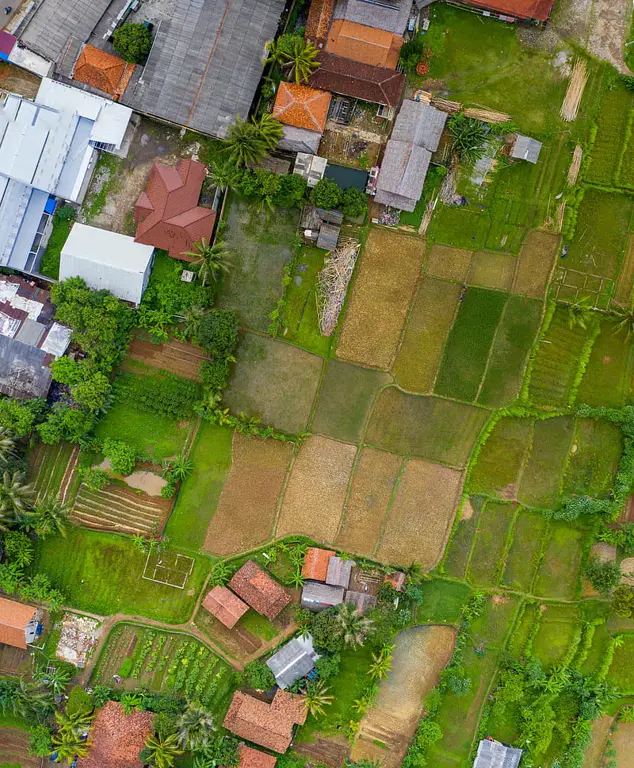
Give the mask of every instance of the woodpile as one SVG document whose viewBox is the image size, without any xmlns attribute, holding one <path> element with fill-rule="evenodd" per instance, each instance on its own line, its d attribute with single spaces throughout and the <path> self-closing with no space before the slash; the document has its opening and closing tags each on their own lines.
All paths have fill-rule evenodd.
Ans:
<svg viewBox="0 0 634 768">
<path fill-rule="evenodd" d="M 470 108 L 466 108 L 463 113 L 468 117 L 490 123 L 503 123 L 511 121 L 511 116 L 507 114 L 492 110 L 486 109 Z"/>
<path fill-rule="evenodd" d="M 416 74 L 422 77 L 428 74 L 430 67 L 429 62 L 425 60 L 418 61 L 416 68 Z"/>
<path fill-rule="evenodd" d="M 319 274 L 316 295 L 320 331 L 323 336 L 329 336 L 334 332 L 346 296 L 348 285 L 353 273 L 360 246 L 359 241 L 351 238 L 341 238 L 336 249 L 329 255 L 322 270 Z"/>
<path fill-rule="evenodd" d="M 560 111 L 560 115 L 563 120 L 568 122 L 575 121 L 588 77 L 587 68 L 586 63 L 584 59 L 578 59 L 575 64 L 571 75 L 567 91 Z"/>
<path fill-rule="evenodd" d="M 568 186 L 575 186 L 579 173 L 581 165 L 583 152 L 581 146 L 577 144 L 574 151 L 572 161 L 568 172 L 567 181 Z"/>
<path fill-rule="evenodd" d="M 451 101 L 440 98 L 433 98 L 432 101 L 433 106 L 442 111 L 452 114 L 459 113 L 462 108 L 462 104 L 458 102 Z"/>
</svg>

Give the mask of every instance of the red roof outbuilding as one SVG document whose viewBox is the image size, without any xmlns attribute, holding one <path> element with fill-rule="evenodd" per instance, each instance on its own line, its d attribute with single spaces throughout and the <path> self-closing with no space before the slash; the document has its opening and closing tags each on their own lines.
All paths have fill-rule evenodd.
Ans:
<svg viewBox="0 0 634 768">
<path fill-rule="evenodd" d="M 278 759 L 274 756 L 255 749 L 244 744 L 240 744 L 238 748 L 239 758 L 238 768 L 274 768 Z"/>
<path fill-rule="evenodd" d="M 307 579 L 325 582 L 327 577 L 329 563 L 331 558 L 335 556 L 335 552 L 315 547 L 307 548 L 304 558 L 302 572 L 302 576 Z"/>
<path fill-rule="evenodd" d="M 556 0 L 461 0 L 463 4 L 481 8 L 501 14 L 513 17 L 517 19 L 531 21 L 547 22 L 552 12 Z"/>
<path fill-rule="evenodd" d="M 201 163 L 187 159 L 179 161 L 176 168 L 157 163 L 152 168 L 148 185 L 137 201 L 135 207 L 135 219 L 138 224 L 135 241 L 167 251 L 174 258 L 190 261 L 194 260 L 182 254 L 192 250 L 194 243 L 203 240 L 210 241 L 215 219 L 215 211 L 198 205 L 202 187 L 206 174 L 205 166 Z"/>
<path fill-rule="evenodd" d="M 291 602 L 291 595 L 278 583 L 255 563 L 250 560 L 237 571 L 227 585 L 250 606 L 259 613 L 272 620 L 281 612 L 283 608 Z"/>
<path fill-rule="evenodd" d="M 293 727 L 304 723 L 307 715 L 304 697 L 278 689 L 271 703 L 257 699 L 241 691 L 235 692 L 223 724 L 229 731 L 242 738 L 279 753 L 286 752 L 292 740 Z"/>
<path fill-rule="evenodd" d="M 208 593 L 203 602 L 203 607 L 228 628 L 233 628 L 238 621 L 249 609 L 248 605 L 235 595 L 228 588 L 221 586 L 216 586 Z"/>
</svg>

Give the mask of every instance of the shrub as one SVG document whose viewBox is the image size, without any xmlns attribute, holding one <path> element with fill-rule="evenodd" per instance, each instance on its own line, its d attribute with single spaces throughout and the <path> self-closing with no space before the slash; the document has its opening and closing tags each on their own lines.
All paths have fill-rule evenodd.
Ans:
<svg viewBox="0 0 634 768">
<path fill-rule="evenodd" d="M 111 469 L 114 474 L 125 476 L 131 474 L 134 468 L 136 459 L 136 455 L 133 449 L 123 441 L 106 438 L 103 442 L 102 450 L 105 457 L 110 460 Z"/>
<path fill-rule="evenodd" d="M 147 376 L 140 376 L 121 374 L 115 384 L 116 397 L 135 403 L 137 407 L 146 411 L 153 412 L 180 419 L 184 419 L 190 416 L 194 406 L 200 398 L 202 388 L 196 382 L 181 378 L 172 374 Z"/>
<path fill-rule="evenodd" d="M 418 63 L 422 59 L 424 48 L 423 37 L 417 34 L 408 41 L 404 43 L 400 50 L 399 61 L 403 70 L 408 73 L 413 73 Z"/>
<path fill-rule="evenodd" d="M 584 569 L 583 575 L 602 596 L 608 596 L 612 589 L 619 584 L 621 576 L 621 571 L 619 565 L 614 562 L 602 562 L 596 557 L 591 557 Z"/>
<path fill-rule="evenodd" d="M 30 433 L 35 423 L 39 417 L 43 416 L 47 409 L 46 401 L 41 399 L 37 399 L 26 401 L 18 401 L 8 397 L 0 396 L 0 424 L 11 431 L 18 438 L 25 437 Z"/>
<path fill-rule="evenodd" d="M 88 412 L 72 407 L 66 403 L 57 403 L 50 412 L 48 419 L 37 427 L 42 441 L 47 444 L 53 444 L 63 441 L 77 443 L 82 441 L 94 427 L 94 416 Z"/>
<path fill-rule="evenodd" d="M 93 711 L 94 707 L 93 699 L 80 685 L 76 685 L 71 689 L 66 708 L 69 715 L 80 713 L 88 714 Z"/>
<path fill-rule="evenodd" d="M 448 125 L 449 131 L 453 138 L 453 143 L 452 148 L 460 158 L 468 162 L 472 162 L 481 157 L 484 152 L 484 141 L 487 133 L 487 129 L 483 122 L 468 117 L 463 114 L 458 114 L 449 119 Z"/>
<path fill-rule="evenodd" d="M 331 655 L 323 654 L 319 658 L 315 663 L 315 667 L 318 673 L 319 679 L 325 681 L 338 675 L 340 666 L 340 653 L 335 653 Z"/>
<path fill-rule="evenodd" d="M 200 372 L 200 376 L 205 386 L 213 390 L 221 390 L 225 388 L 228 380 L 229 372 L 228 361 L 225 359 L 218 359 L 220 360 L 206 361 L 201 364 Z"/>
<path fill-rule="evenodd" d="M 42 723 L 31 727 L 30 732 L 29 746 L 28 748 L 31 755 L 42 757 L 49 757 L 52 751 L 51 733 L 48 727 Z"/>
<path fill-rule="evenodd" d="M 237 344 L 238 332 L 238 322 L 235 313 L 229 310 L 213 309 L 201 319 L 199 334 L 199 342 L 207 352 L 217 358 L 227 358 L 232 354 Z"/>
<path fill-rule="evenodd" d="M 111 480 L 110 475 L 106 471 L 96 467 L 91 467 L 80 470 L 81 478 L 90 490 L 99 491 L 105 487 Z"/>
<path fill-rule="evenodd" d="M 31 540 L 25 533 L 18 531 L 9 531 L 4 534 L 4 548 L 10 563 L 15 564 L 21 568 L 28 566 L 33 560 L 34 549 Z"/>
<path fill-rule="evenodd" d="M 71 205 L 65 204 L 57 208 L 54 214 L 55 218 L 61 221 L 71 221 L 75 219 L 76 215 L 76 211 Z"/>
<path fill-rule="evenodd" d="M 314 204 L 320 208 L 329 209 L 337 208 L 341 201 L 342 197 L 342 191 L 336 182 L 323 177 L 315 186 L 311 193 L 311 199 Z"/>
<path fill-rule="evenodd" d="M 305 199 L 307 188 L 307 180 L 302 176 L 294 174 L 288 174 L 280 177 L 280 181 L 278 189 L 272 200 L 274 205 L 282 207 L 297 207 L 301 205 Z"/>
<path fill-rule="evenodd" d="M 341 205 L 341 209 L 346 217 L 352 218 L 356 218 L 365 214 L 367 210 L 368 204 L 367 196 L 358 189 L 351 187 L 343 191 Z"/>
<path fill-rule="evenodd" d="M 125 61 L 133 63 L 138 63 L 144 60 L 149 53 L 152 45 L 152 38 L 150 30 L 144 24 L 128 23 L 116 30 L 113 37 L 113 48 Z"/>
<path fill-rule="evenodd" d="M 247 664 L 244 671 L 246 680 L 249 686 L 255 689 L 262 690 L 268 690 L 275 685 L 275 677 L 269 668 L 263 663 L 255 659 Z"/>
<path fill-rule="evenodd" d="M 617 615 L 623 618 L 634 618 L 634 588 L 623 585 L 618 587 L 614 590 L 612 606 Z"/>
<path fill-rule="evenodd" d="M 344 645 L 344 641 L 340 625 L 337 619 L 338 612 L 336 608 L 329 608 L 316 614 L 312 620 L 311 633 L 314 644 L 317 648 L 334 653 L 343 649 Z"/>
</svg>

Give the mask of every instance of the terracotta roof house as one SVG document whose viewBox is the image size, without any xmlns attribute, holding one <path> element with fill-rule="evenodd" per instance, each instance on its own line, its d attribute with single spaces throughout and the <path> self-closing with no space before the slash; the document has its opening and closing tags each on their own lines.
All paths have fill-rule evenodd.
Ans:
<svg viewBox="0 0 634 768">
<path fill-rule="evenodd" d="M 539 24 L 543 24 L 548 21 L 554 6 L 556 0 L 459 0 L 463 5 L 478 8 L 517 20 L 528 21 Z"/>
<path fill-rule="evenodd" d="M 321 52 L 318 57 L 320 66 L 310 77 L 308 82 L 311 87 L 391 107 L 397 107 L 401 101 L 405 85 L 405 74 L 386 68 L 374 66 L 338 56 L 325 52 Z"/>
<path fill-rule="evenodd" d="M 398 63 L 400 51 L 404 41 L 402 37 L 393 33 L 348 21 L 337 19 L 332 24 L 329 32 L 325 49 L 328 53 L 374 66 L 395 69 Z"/>
<path fill-rule="evenodd" d="M 149 712 L 133 711 L 127 716 L 119 702 L 108 701 L 99 711 L 93 723 L 89 737 L 92 744 L 90 752 L 86 757 L 79 760 L 78 764 L 79 768 L 142 768 L 143 763 L 138 756 L 147 738 L 152 732 L 153 713 Z"/>
<path fill-rule="evenodd" d="M 229 628 L 233 628 L 238 621 L 249 609 L 247 605 L 238 597 L 225 587 L 221 586 L 216 586 L 208 593 L 203 602 L 203 607 L 224 625 Z"/>
<path fill-rule="evenodd" d="M 122 96 L 133 74 L 136 65 L 125 61 L 121 58 L 88 44 L 83 48 L 75 64 L 72 77 L 77 81 L 109 94 L 116 100 Z"/>
<path fill-rule="evenodd" d="M 237 571 L 227 585 L 250 606 L 259 613 L 272 620 L 280 613 L 283 608 L 291 602 L 291 595 L 279 584 L 255 563 L 250 560 Z"/>
<path fill-rule="evenodd" d="M 307 549 L 304 557 L 304 561 L 302 571 L 302 576 L 307 579 L 325 582 L 328 571 L 328 565 L 331 558 L 336 554 L 332 551 L 314 547 Z"/>
<path fill-rule="evenodd" d="M 326 39 L 334 10 L 335 0 L 311 0 L 305 31 L 305 38 L 319 47 L 322 47 Z"/>
<path fill-rule="evenodd" d="M 255 749 L 244 744 L 240 744 L 238 748 L 239 760 L 238 768 L 274 768 L 278 759 L 274 756 Z"/>
<path fill-rule="evenodd" d="M 294 152 L 317 152 L 326 123 L 332 95 L 328 92 L 318 90 L 293 83 L 282 82 L 279 86 L 273 112 L 274 117 L 283 124 L 284 135 L 279 144 L 279 148 Z"/>
<path fill-rule="evenodd" d="M 216 215 L 214 210 L 197 205 L 206 173 L 205 166 L 201 163 L 189 159 L 179 160 L 176 168 L 157 163 L 153 165 L 147 187 L 137 200 L 135 207 L 135 218 L 137 226 L 135 241 L 167 251 L 171 257 L 188 261 L 193 259 L 183 256 L 184 252 L 191 251 L 194 244 L 204 238 L 210 240 Z"/>
<path fill-rule="evenodd" d="M 19 648 L 26 649 L 28 644 L 35 639 L 38 620 L 38 608 L 0 597 L 0 643 L 13 646 Z"/>
<path fill-rule="evenodd" d="M 259 700 L 241 691 L 235 692 L 223 724 L 229 731 L 242 738 L 279 753 L 285 753 L 291 743 L 294 724 L 300 725 L 305 722 L 307 714 L 303 697 L 278 689 L 271 703 Z"/>
</svg>

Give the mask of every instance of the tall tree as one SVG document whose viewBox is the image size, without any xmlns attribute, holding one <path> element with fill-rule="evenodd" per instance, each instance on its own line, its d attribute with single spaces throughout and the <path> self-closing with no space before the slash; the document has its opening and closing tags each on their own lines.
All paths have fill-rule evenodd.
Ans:
<svg viewBox="0 0 634 768">
<path fill-rule="evenodd" d="M 53 750 L 52 755 L 55 755 L 54 762 L 61 762 L 66 761 L 70 767 L 76 757 L 82 758 L 88 756 L 90 749 L 90 743 L 82 739 L 71 731 L 60 731 L 52 737 Z"/>
<path fill-rule="evenodd" d="M 585 330 L 591 323 L 593 318 L 592 301 L 591 297 L 583 297 L 568 305 L 568 327 L 571 329 L 578 327 Z"/>
<path fill-rule="evenodd" d="M 143 760 L 155 768 L 173 768 L 176 758 L 183 754 L 183 750 L 178 745 L 178 734 L 172 734 L 164 738 L 157 736 L 150 736 L 147 740 L 141 754 Z"/>
<path fill-rule="evenodd" d="M 227 138 L 225 142 L 225 149 L 228 153 L 229 160 L 237 167 L 256 164 L 266 155 L 267 145 L 256 125 L 252 122 L 242 120 L 238 114 L 233 125 L 229 127 Z"/>
<path fill-rule="evenodd" d="M 216 726 L 212 714 L 203 707 L 194 702 L 190 702 L 185 710 L 181 715 L 178 721 L 177 728 L 178 745 L 185 750 L 196 751 L 203 749 L 209 745 L 212 739 Z"/>
<path fill-rule="evenodd" d="M 50 689 L 55 696 L 59 696 L 64 692 L 71 680 L 71 673 L 59 666 L 49 671 L 45 669 L 40 669 L 34 673 L 34 679 Z"/>
<path fill-rule="evenodd" d="M 290 48 L 289 52 L 285 54 L 286 58 L 285 66 L 288 70 L 289 77 L 294 78 L 297 85 L 307 81 L 310 76 L 319 66 L 317 59 L 319 51 L 311 41 L 305 41 L 303 37 L 295 36 Z"/>
<path fill-rule="evenodd" d="M 8 517 L 17 517 L 30 509 L 33 497 L 33 489 L 31 485 L 24 483 L 24 475 L 17 471 L 13 472 L 5 471 L 2 475 L 0 482 L 0 518 L 3 514 Z M 0 521 L 1 530 L 7 530 Z"/>
<path fill-rule="evenodd" d="M 327 688 L 322 680 L 315 682 L 310 682 L 307 687 L 305 697 L 305 701 L 307 712 L 314 717 L 322 717 L 325 713 L 325 707 L 333 702 L 334 697 L 328 693 L 328 686 Z"/>
<path fill-rule="evenodd" d="M 57 534 L 66 537 L 66 528 L 70 512 L 70 505 L 63 503 L 59 496 L 48 495 L 45 497 L 37 500 L 34 508 L 28 510 L 23 514 L 24 526 L 27 530 L 34 530 L 40 538 L 45 538 L 51 535 Z"/>
<path fill-rule="evenodd" d="M 224 243 L 218 242 L 212 245 L 203 237 L 199 242 L 194 243 L 194 250 L 189 252 L 184 252 L 183 255 L 193 258 L 195 260 L 194 264 L 198 267 L 198 274 L 203 284 L 206 285 L 210 279 L 215 281 L 221 273 L 229 273 L 231 261 L 228 258 L 228 249 Z"/>
<path fill-rule="evenodd" d="M 370 619 L 364 618 L 360 612 L 351 604 L 346 603 L 341 605 L 336 618 L 345 644 L 352 646 L 363 645 L 367 634 L 374 622 Z"/>
<path fill-rule="evenodd" d="M 7 428 L 0 426 L 0 465 L 5 464 L 14 453 L 15 443 L 13 433 Z"/>
<path fill-rule="evenodd" d="M 234 190 L 238 188 L 242 177 L 242 173 L 235 163 L 230 158 L 221 160 L 217 159 L 213 161 L 209 169 L 210 178 L 214 184 L 223 190 L 225 189 Z"/>
<path fill-rule="evenodd" d="M 283 136 L 283 125 L 274 117 L 272 113 L 264 113 L 256 122 L 255 118 L 253 121 L 257 128 L 262 139 L 269 150 L 275 148 Z"/>
</svg>

